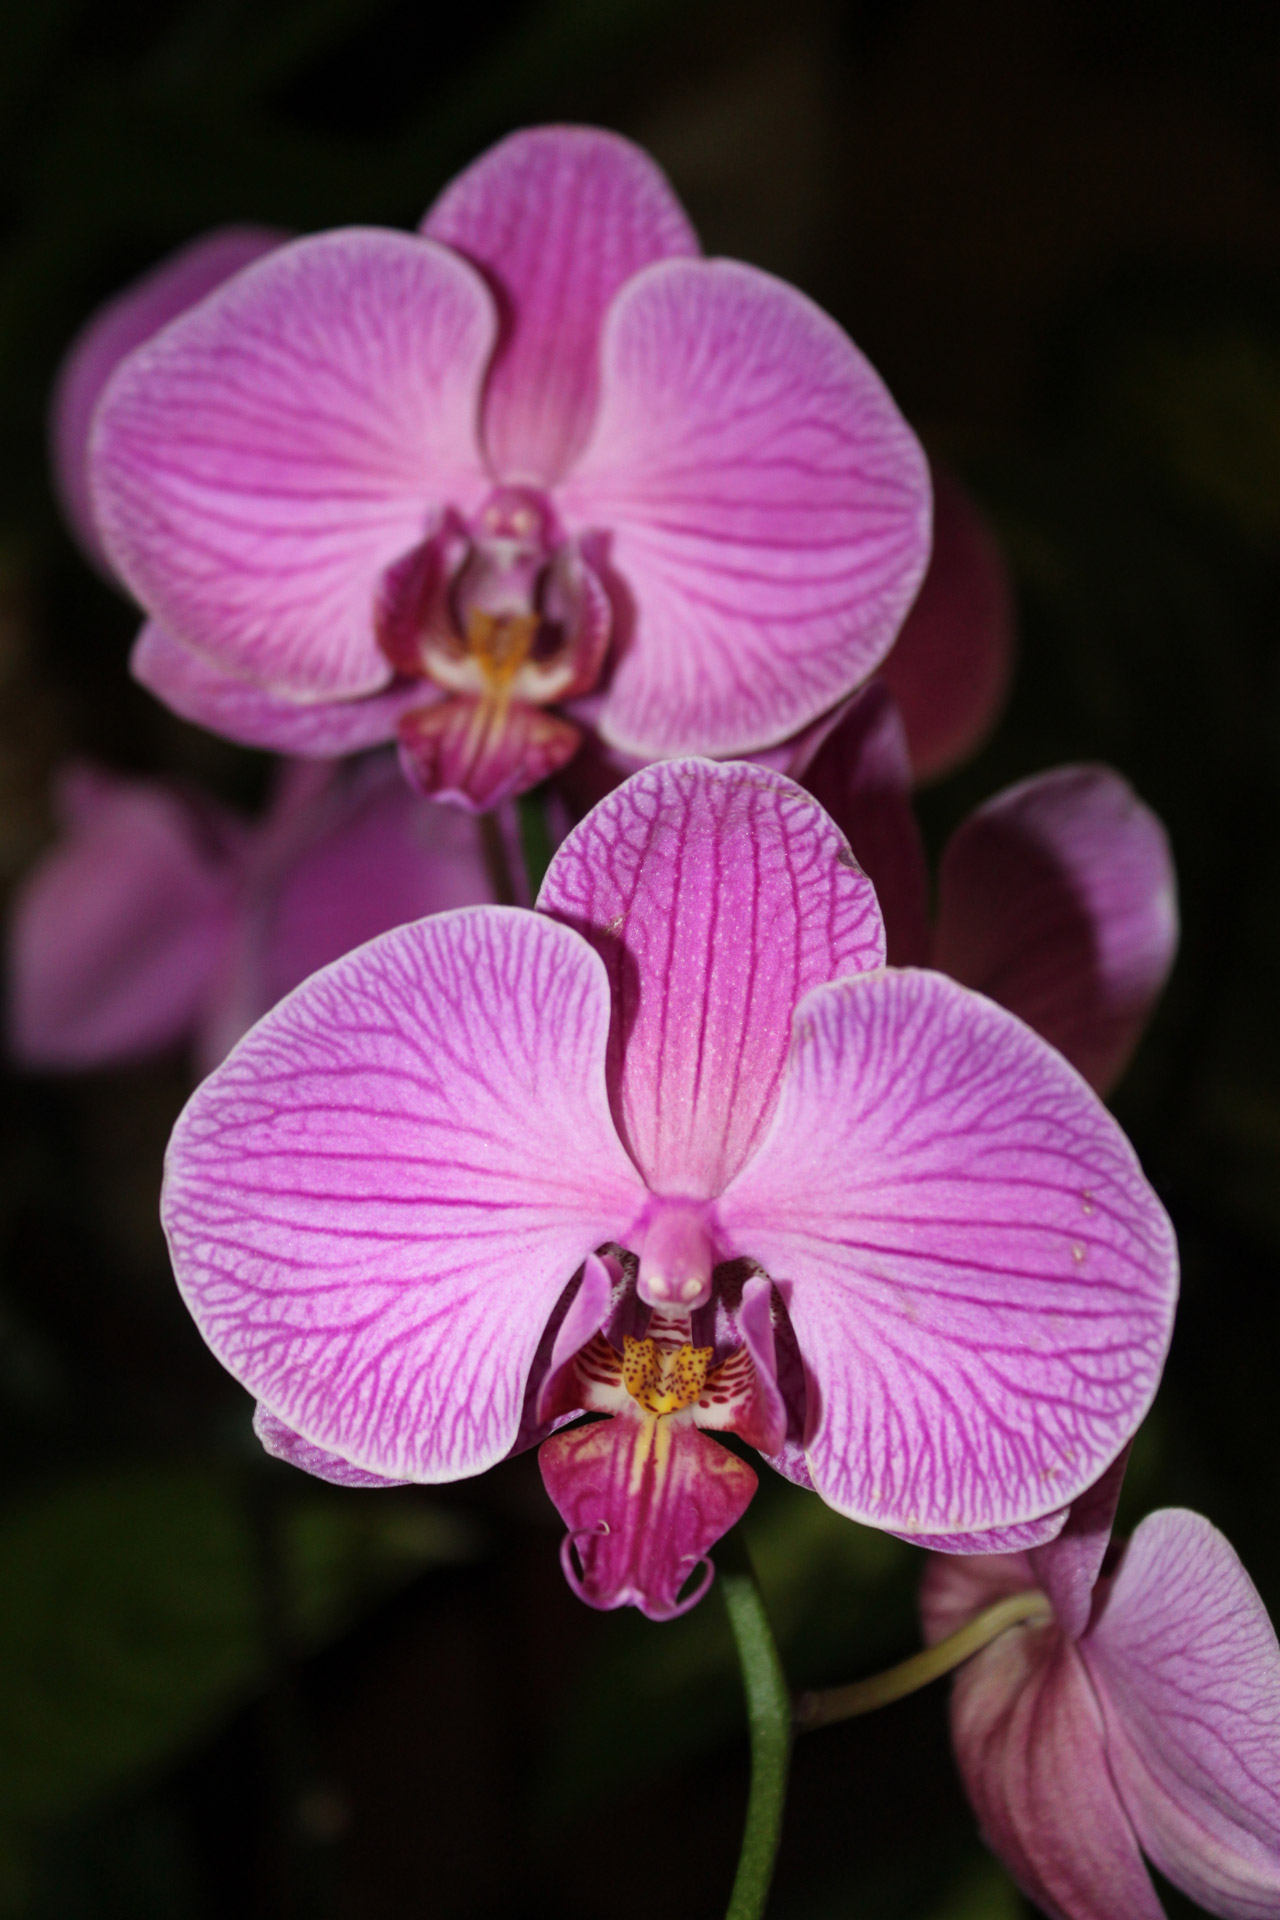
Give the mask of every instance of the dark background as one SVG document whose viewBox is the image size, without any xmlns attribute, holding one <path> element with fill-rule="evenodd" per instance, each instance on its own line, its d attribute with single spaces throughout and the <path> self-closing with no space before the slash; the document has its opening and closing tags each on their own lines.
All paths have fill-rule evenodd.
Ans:
<svg viewBox="0 0 1280 1920">
<path fill-rule="evenodd" d="M 867 0 L 505 0 L 430 7 L 413 0 L 5 0 L 0 7 L 0 874 L 10 884 L 49 838 L 49 770 L 73 750 L 118 766 L 195 777 L 248 806 L 261 800 L 266 760 L 186 728 L 130 684 L 123 668 L 135 617 L 79 560 L 57 520 L 43 458 L 46 393 L 61 351 L 95 303 L 202 227 L 247 218 L 304 230 L 354 221 L 412 225 L 450 173 L 515 124 L 560 118 L 607 123 L 648 145 L 669 171 L 708 245 L 784 273 L 834 311 L 878 366 L 929 446 L 963 474 L 1002 536 L 1018 586 L 1022 652 L 1009 714 L 984 754 L 921 802 L 931 844 L 998 785 L 1063 759 L 1104 758 L 1123 770 L 1171 827 L 1186 924 L 1178 972 L 1117 1105 L 1181 1231 L 1186 1291 L 1167 1379 L 1135 1454 L 1124 1512 L 1185 1502 L 1223 1526 L 1272 1603 L 1280 1603 L 1276 1359 L 1280 1318 L 1280 254 L 1280 11 L 1268 0 Z M 30 1920 L 401 1920 L 401 1916 L 700 1920 L 724 1910 L 744 1805 L 745 1739 L 724 1618 L 715 1597 L 673 1627 L 590 1613 L 569 1595 L 556 1566 L 557 1526 L 530 1456 L 439 1494 L 339 1495 L 262 1460 L 247 1432 L 247 1403 L 206 1354 L 175 1298 L 154 1213 L 161 1152 L 189 1079 L 176 1058 L 123 1074 L 6 1080 L 0 1100 L 0 1913 Z M 809 1737 L 799 1752 L 774 1904 L 778 1920 L 1009 1920 L 1023 1908 L 978 1844 L 947 1755 L 943 1688 L 869 1720 Z M 848 1679 L 912 1649 L 918 1557 L 770 1477 L 749 1516 L 753 1544 L 796 1683 Z"/>
</svg>

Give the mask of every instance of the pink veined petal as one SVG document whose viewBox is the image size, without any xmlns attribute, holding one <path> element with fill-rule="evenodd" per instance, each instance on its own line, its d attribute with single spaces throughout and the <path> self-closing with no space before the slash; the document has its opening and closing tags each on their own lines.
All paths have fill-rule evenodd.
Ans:
<svg viewBox="0 0 1280 1920">
<path fill-rule="evenodd" d="M 874 683 L 855 697 L 840 722 L 821 743 L 805 770 L 794 774 L 836 821 L 875 888 L 885 925 L 889 965 L 904 966 L 928 963 L 932 943 L 924 847 L 911 803 L 911 772 L 902 720 L 884 686 Z"/>
<path fill-rule="evenodd" d="M 1166 1510 L 1147 1516 L 1133 1536 L 1081 1652 L 1097 1687 L 1107 1724 L 1108 1750 L 1119 1793 L 1145 1850 L 1164 1874 L 1212 1913 L 1238 1920 L 1269 1920 L 1280 1911 L 1280 1646 L 1256 1590 L 1227 1540 L 1201 1516 L 1182 1510 Z"/>
<path fill-rule="evenodd" d="M 1062 1532 L 1067 1522 L 1070 1509 L 1064 1507 L 1039 1519 L 1016 1526 L 969 1534 L 929 1535 L 902 1533 L 895 1535 L 911 1544 L 936 1553 L 959 1556 L 972 1555 L 982 1556 L 1020 1554 L 1054 1541 Z"/>
<path fill-rule="evenodd" d="M 384 569 L 422 539 L 432 508 L 474 508 L 487 484 L 474 432 L 479 390 L 495 327 L 492 301 L 478 274 L 456 255 L 412 235 L 353 228 L 290 243 L 247 269 L 130 356 L 112 377 L 95 416 L 90 448 L 94 511 L 110 560 L 154 620 L 226 672 L 303 703 L 356 698 L 385 688 L 392 671 L 374 635 L 374 600 Z"/>
<path fill-rule="evenodd" d="M 1127 1445 L 1097 1483 L 1072 1503 L 1065 1527 L 1059 1530 L 1056 1539 L 1028 1556 L 1034 1579 L 1051 1600 L 1060 1626 L 1069 1638 L 1078 1639 L 1088 1627 L 1095 1590 L 1110 1539 L 1130 1450 Z"/>
<path fill-rule="evenodd" d="M 9 1032 L 12 1051 L 25 1065 L 77 1070 L 127 1060 L 188 1037 L 231 938 L 239 870 L 228 845 L 219 847 L 180 796 L 155 783 L 123 779 L 88 768 L 71 768 L 63 774 L 60 794 L 65 836 L 36 866 L 16 895 L 9 927 Z"/>
<path fill-rule="evenodd" d="M 600 406 L 593 439 L 556 497 L 569 524 L 606 530 L 616 583 L 618 663 L 601 712 L 601 732 L 610 744 L 646 758 L 693 752 L 736 756 L 776 744 L 814 719 L 871 674 L 889 648 L 918 588 L 929 553 L 930 484 L 924 455 L 874 371 L 835 322 L 795 289 L 739 262 L 667 261 L 646 269 L 619 294 L 603 328 Z"/>
<path fill-rule="evenodd" d="M 204 656 L 183 645 L 152 621 L 142 627 L 129 659 L 132 676 L 180 717 L 241 744 L 300 756 L 337 757 L 371 748 L 393 738 L 401 715 L 440 696 L 425 682 L 396 680 L 384 691 L 355 699 L 315 705 L 298 703 L 221 670 Z"/>
<path fill-rule="evenodd" d="M 556 1334 L 535 1409 L 538 1419 L 545 1420 L 580 1407 L 576 1383 L 568 1374 L 578 1353 L 602 1328 L 613 1307 L 620 1267 L 612 1256 L 602 1257 L 590 1253 L 584 1264 L 582 1279 Z"/>
<path fill-rule="evenodd" d="M 564 473 L 590 432 L 597 405 L 600 325 L 615 294 L 639 269 L 664 257 L 698 255 L 698 241 L 664 174 L 647 154 L 618 135 L 587 127 L 553 126 L 517 131 L 483 155 L 447 187 L 422 221 L 423 233 L 458 250 L 482 270 L 498 297 L 502 328 L 484 396 L 484 439 L 491 466 L 499 479 L 551 483 Z"/>
<path fill-rule="evenodd" d="M 1035 1905 L 1055 1920 L 1161 1920 L 1163 1913 L 1110 1774 L 1099 1711 L 1077 1649 L 1051 1624 L 1012 1627 L 959 1671 L 953 1684 L 951 1719 L 956 1760 L 985 1838 Z"/>
<path fill-rule="evenodd" d="M 278 246 L 289 237 L 284 231 L 248 225 L 218 228 L 185 245 L 99 308 L 72 341 L 57 376 L 50 413 L 50 449 L 59 499 L 72 530 L 88 557 L 105 570 L 107 565 L 92 515 L 89 493 L 87 447 L 93 411 L 106 382 L 124 357 L 242 268 Z"/>
<path fill-rule="evenodd" d="M 1015 618 L 1012 588 L 1000 549 L 973 502 L 952 474 L 933 464 L 934 516 L 932 554 L 919 594 L 879 674 L 901 710 L 916 779 L 934 780 L 969 758 L 983 744 L 1005 704 L 1011 676 L 1015 641 Z"/>
<path fill-rule="evenodd" d="M 808 796 L 780 775 L 746 765 L 692 761 L 648 767 L 607 797 L 565 841 L 550 864 L 538 908 L 580 930 L 604 958 L 615 1006 L 608 1064 L 611 1101 L 621 1137 L 650 1185 L 660 1191 L 699 1197 L 715 1195 L 757 1147 L 775 1101 L 796 1004 L 811 986 L 883 963 L 883 933 L 873 891 L 834 825 Z"/>
<path fill-rule="evenodd" d="M 936 966 L 1006 1005 L 1052 1042 L 1099 1091 L 1106 1092 L 1125 1067 L 1170 970 L 1178 938 L 1176 884 L 1167 838 L 1161 823 L 1119 776 L 1102 766 L 1064 767 L 1022 782 L 987 803 L 962 825 L 944 852 L 940 868 Z"/>
<path fill-rule="evenodd" d="M 767 1138 L 717 1205 L 724 1257 L 752 1257 L 768 1271 L 790 1312 L 808 1378 L 807 1452 L 814 1481 L 825 1500 L 850 1517 L 897 1532 L 946 1535 L 1019 1526 L 1061 1508 L 1092 1483 L 1138 1426 L 1156 1389 L 1170 1334 L 1178 1275 L 1173 1230 L 1120 1128 L 1071 1068 L 1020 1021 L 940 975 L 907 970 L 842 981 L 813 991 L 796 1011 L 794 1043 Z"/>
<path fill-rule="evenodd" d="M 652 1620 L 670 1619 L 686 1611 L 704 1596 L 715 1574 L 707 1552 L 741 1517 L 757 1488 L 757 1476 L 743 1461 L 681 1419 L 641 1414 L 638 1409 L 554 1435 L 540 1450 L 539 1461 L 547 1491 L 569 1530 L 561 1556 L 567 1579 L 579 1597 L 600 1610 L 633 1604 Z M 701 1568 L 703 1576 L 690 1593 L 680 1594 Z"/>
<path fill-rule="evenodd" d="M 255 1027 L 188 1103 L 170 1143 L 162 1208 L 179 1287 L 217 1357 L 271 1412 L 314 1444 L 382 1477 L 437 1481 L 478 1473 L 509 1450 L 519 1425 L 527 1376 L 545 1324 L 572 1274 L 595 1245 L 624 1237 L 644 1195 L 610 1123 L 603 1070 L 609 1011 L 604 969 L 577 935 L 526 912 L 484 906 L 429 918 L 387 934 L 309 979 Z"/>
<path fill-rule="evenodd" d="M 253 1422 L 254 1432 L 269 1455 L 332 1484 L 361 1488 L 391 1488 L 408 1484 L 404 1481 L 388 1479 L 353 1466 L 339 1456 L 332 1454 L 304 1439 L 260 1404 L 255 1410 Z"/>
</svg>

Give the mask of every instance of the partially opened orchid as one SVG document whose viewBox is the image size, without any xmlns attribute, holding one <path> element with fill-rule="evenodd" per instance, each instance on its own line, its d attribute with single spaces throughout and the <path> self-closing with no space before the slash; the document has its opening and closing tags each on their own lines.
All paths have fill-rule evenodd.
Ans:
<svg viewBox="0 0 1280 1920">
<path fill-rule="evenodd" d="M 260 1432 L 275 1452 L 346 1481 L 440 1481 L 477 1473 L 578 1410 L 610 1416 L 545 1441 L 543 1474 L 571 1532 L 565 1563 L 578 1592 L 599 1607 L 632 1602 L 656 1618 L 679 1611 L 709 1547 L 747 1505 L 755 1474 L 699 1430 L 734 1430 L 770 1457 L 791 1445 L 824 1500 L 862 1522 L 971 1548 L 1045 1539 L 1128 1439 L 1154 1393 L 1169 1335 L 1177 1275 L 1170 1225 L 1117 1126 L 1074 1070 L 1016 1018 L 938 974 L 887 971 L 876 896 L 832 822 L 804 792 L 768 769 L 694 761 L 646 769 L 605 800 L 556 852 L 535 913 L 485 906 L 404 926 L 315 975 L 257 1025 L 187 1105 L 169 1150 L 163 1211 L 179 1285 L 208 1342 L 260 1402 Z"/>
<path fill-rule="evenodd" d="M 991 798 L 966 819 L 944 847 L 939 867 L 936 917 L 930 917 L 927 868 L 910 798 L 912 772 L 905 732 L 886 689 L 876 684 L 854 699 L 831 730 L 802 743 L 793 768 L 845 832 L 877 889 L 891 964 L 932 965 L 1018 1014 L 1065 1055 L 1101 1094 L 1110 1090 L 1127 1064 L 1171 969 L 1178 941 L 1177 887 L 1167 836 L 1159 820 L 1118 774 L 1100 765 L 1066 766 L 1034 776 Z"/>
<path fill-rule="evenodd" d="M 1280 1646 L 1257 1592 L 1227 1540 L 1197 1513 L 1167 1509 L 1145 1518 L 1127 1544 L 1109 1544 L 1123 1462 L 1077 1505 L 1059 1539 L 1030 1553 L 932 1562 L 921 1597 L 927 1638 L 935 1643 L 1005 1596 L 1040 1592 L 1044 1606 L 1004 1632 L 962 1668 L 953 1684 L 952 1729 L 958 1763 L 987 1839 L 1031 1899 L 1054 1920 L 1159 1920 L 1163 1911 L 1141 1855 L 1212 1913 L 1236 1920 L 1273 1920 L 1280 1911 Z"/>
<path fill-rule="evenodd" d="M 150 616 L 134 658 L 135 673 L 178 710 L 238 739 L 324 755 L 396 736 L 407 771 L 423 792 L 486 808 L 563 766 L 589 723 L 612 745 L 645 759 L 693 751 L 729 756 L 768 746 L 809 723 L 868 675 L 891 646 L 929 557 L 929 481 L 924 457 L 880 381 L 838 326 L 796 290 L 745 264 L 700 259 L 695 234 L 657 167 L 624 139 L 585 128 L 545 128 L 512 135 L 452 182 L 426 216 L 420 235 L 356 228 L 287 243 L 245 268 L 126 357 L 98 402 L 89 443 L 95 536 Z"/>
<path fill-rule="evenodd" d="M 388 759 L 379 756 L 338 774 L 314 762 L 284 763 L 268 814 L 256 823 L 178 787 L 78 766 L 65 769 L 57 789 L 62 836 L 26 878 L 13 903 L 8 929 L 9 1047 L 20 1063 L 41 1069 L 74 1070 L 130 1061 L 172 1044 L 190 1043 L 203 1070 L 212 1067 L 263 1012 L 315 969 L 401 921 L 493 897 L 475 821 L 419 807 Z"/>
</svg>

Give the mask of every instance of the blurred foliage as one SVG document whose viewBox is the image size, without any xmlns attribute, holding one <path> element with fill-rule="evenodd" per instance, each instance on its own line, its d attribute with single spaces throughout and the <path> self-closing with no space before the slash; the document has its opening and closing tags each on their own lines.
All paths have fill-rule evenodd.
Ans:
<svg viewBox="0 0 1280 1920">
<path fill-rule="evenodd" d="M 290 1477 L 266 1505 L 261 1472 L 251 1476 L 207 1468 L 144 1466 L 40 1486 L 0 1517 L 0 1903 L 20 1900 L 24 1833 L 163 1763 L 269 1680 L 281 1662 L 311 1652 L 347 1627 L 355 1614 L 429 1566 L 457 1561 L 474 1550 L 474 1533 L 458 1518 L 414 1499 L 369 1500 Z"/>
</svg>

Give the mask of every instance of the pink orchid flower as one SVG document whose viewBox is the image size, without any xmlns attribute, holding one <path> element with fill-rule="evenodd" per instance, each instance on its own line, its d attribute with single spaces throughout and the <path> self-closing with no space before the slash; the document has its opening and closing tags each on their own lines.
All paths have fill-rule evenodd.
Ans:
<svg viewBox="0 0 1280 1920">
<path fill-rule="evenodd" d="M 22 1064 L 40 1069 L 75 1070 L 125 1062 L 178 1043 L 192 1044 L 200 1067 L 210 1069 L 265 1010 L 315 969 L 399 922 L 493 897 L 475 824 L 463 816 L 420 808 L 386 756 L 337 774 L 313 762 L 285 763 L 268 815 L 258 824 L 163 782 L 130 779 L 83 766 L 65 769 L 57 790 L 63 837 L 30 873 L 14 900 L 9 927 L 9 1049 Z"/>
<path fill-rule="evenodd" d="M 1118 774 L 1098 764 L 1066 766 L 1029 778 L 990 799 L 965 820 L 945 847 L 939 865 L 936 918 L 930 919 L 927 867 L 911 803 L 912 769 L 903 724 L 885 687 L 876 684 L 857 696 L 828 733 L 811 736 L 793 756 L 791 769 L 839 823 L 877 889 L 892 965 L 930 965 L 999 1002 L 1037 1030 L 1105 1095 L 1128 1063 L 1172 966 L 1179 936 L 1176 880 L 1165 828 Z"/>
<path fill-rule="evenodd" d="M 1201 1516 L 1176 1508 L 1148 1515 L 1125 1545 L 1109 1545 L 1124 1459 L 1073 1510 L 1059 1539 L 1029 1553 L 932 1562 L 921 1594 L 926 1636 L 933 1643 L 1003 1596 L 1039 1588 L 1046 1597 L 1045 1616 L 1009 1629 L 959 1670 L 950 1713 L 958 1764 L 988 1841 L 1035 1905 L 1058 1920 L 1160 1920 L 1163 1911 L 1141 1855 L 1210 1912 L 1236 1920 L 1273 1920 L 1280 1911 L 1280 1647 L 1261 1600 L 1228 1541 Z"/>
<path fill-rule="evenodd" d="M 325 754 L 396 737 L 409 775 L 425 793 L 486 808 L 562 767 L 590 722 L 610 744 L 644 759 L 694 752 L 734 756 L 786 738 L 842 698 L 889 650 L 929 557 L 929 481 L 923 454 L 875 374 L 838 326 L 796 290 L 743 263 L 702 259 L 686 217 L 654 163 L 623 139 L 587 128 L 541 128 L 507 138 L 447 187 L 416 235 L 358 228 L 292 241 L 243 269 L 125 358 L 98 399 L 89 440 L 94 525 L 112 566 L 151 616 L 133 660 L 136 675 L 178 710 L 242 741 Z"/>
<path fill-rule="evenodd" d="M 1071 1067 L 1015 1017 L 937 973 L 887 970 L 876 896 L 832 821 L 786 777 L 751 765 L 688 761 L 647 768 L 610 795 L 559 847 L 533 913 L 485 906 L 404 926 L 312 977 L 256 1027 L 188 1103 L 171 1142 L 162 1207 L 179 1286 L 212 1349 L 261 1404 L 259 1430 L 273 1451 L 347 1482 L 441 1481 L 477 1473 L 579 1410 L 608 1416 L 545 1441 L 543 1476 L 570 1530 L 564 1563 L 576 1590 L 597 1607 L 634 1603 L 655 1619 L 680 1611 L 710 1546 L 747 1506 L 756 1476 L 705 1433 L 729 1429 L 774 1459 L 790 1434 L 821 1497 L 850 1518 L 926 1538 L 1045 1537 L 1126 1442 L 1154 1394 L 1171 1328 L 1177 1265 L 1171 1227 L 1114 1121 Z"/>
<path fill-rule="evenodd" d="M 933 538 L 929 565 L 917 597 L 893 647 L 877 674 L 896 702 L 905 730 L 913 776 L 917 783 L 938 779 L 969 759 L 987 739 L 1007 701 L 1016 645 L 1013 589 L 1000 547 L 976 505 L 952 473 L 932 462 Z"/>
</svg>

